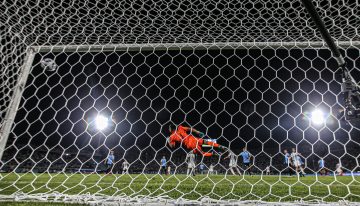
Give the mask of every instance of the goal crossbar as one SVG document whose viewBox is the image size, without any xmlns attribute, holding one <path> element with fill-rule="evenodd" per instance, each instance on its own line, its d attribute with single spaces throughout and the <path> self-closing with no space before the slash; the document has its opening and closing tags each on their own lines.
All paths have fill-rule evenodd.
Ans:
<svg viewBox="0 0 360 206">
<path fill-rule="evenodd" d="M 311 48 L 313 49 L 328 48 L 324 41 L 310 41 L 306 42 L 230 42 L 222 43 L 218 42 L 212 43 L 163 43 L 135 44 L 117 44 L 95 45 L 70 45 L 38 46 L 31 46 L 30 48 L 35 52 L 77 52 L 118 51 L 136 51 L 140 50 L 144 51 L 165 50 L 190 50 L 195 49 L 199 50 L 230 49 L 245 49 L 284 48 Z M 335 41 L 336 45 L 344 49 L 349 47 L 360 48 L 360 41 Z"/>
</svg>

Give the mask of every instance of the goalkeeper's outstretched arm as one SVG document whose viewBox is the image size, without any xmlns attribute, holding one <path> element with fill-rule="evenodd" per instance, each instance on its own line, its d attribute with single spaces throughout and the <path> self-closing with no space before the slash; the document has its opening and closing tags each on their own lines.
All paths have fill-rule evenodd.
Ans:
<svg viewBox="0 0 360 206">
<path fill-rule="evenodd" d="M 203 144 L 210 145 L 210 146 L 224 150 L 228 150 L 228 148 L 217 143 L 210 141 L 206 140 L 202 140 L 204 141 Z"/>
<path fill-rule="evenodd" d="M 189 127 L 184 127 L 185 130 L 191 133 L 196 133 L 199 137 L 203 138 L 201 137 L 204 137 L 204 133 L 201 132 L 193 128 Z"/>
</svg>

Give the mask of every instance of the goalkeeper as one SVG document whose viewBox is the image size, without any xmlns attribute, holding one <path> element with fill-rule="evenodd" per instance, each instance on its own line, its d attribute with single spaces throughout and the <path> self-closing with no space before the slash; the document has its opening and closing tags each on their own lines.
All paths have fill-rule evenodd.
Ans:
<svg viewBox="0 0 360 206">
<path fill-rule="evenodd" d="M 203 133 L 191 128 L 180 125 L 177 127 L 171 124 L 169 126 L 170 137 L 168 138 L 168 142 L 171 148 L 175 147 L 176 143 L 177 142 L 182 143 L 187 149 L 192 150 L 194 154 L 201 154 L 206 157 L 209 157 L 213 155 L 212 153 L 202 151 L 202 145 L 209 145 L 215 148 L 218 148 L 223 150 L 227 150 L 227 148 L 223 146 L 213 142 L 209 141 L 203 139 L 204 134 Z M 200 136 L 201 138 L 198 138 L 192 135 L 194 133 Z"/>
</svg>

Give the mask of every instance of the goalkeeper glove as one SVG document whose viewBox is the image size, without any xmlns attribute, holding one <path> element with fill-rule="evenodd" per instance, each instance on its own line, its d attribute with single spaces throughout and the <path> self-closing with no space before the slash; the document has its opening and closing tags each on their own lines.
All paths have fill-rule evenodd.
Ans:
<svg viewBox="0 0 360 206">
<path fill-rule="evenodd" d="M 204 133 L 200 132 L 199 131 L 199 135 L 198 133 L 199 137 L 203 138 L 205 136 Z"/>
</svg>

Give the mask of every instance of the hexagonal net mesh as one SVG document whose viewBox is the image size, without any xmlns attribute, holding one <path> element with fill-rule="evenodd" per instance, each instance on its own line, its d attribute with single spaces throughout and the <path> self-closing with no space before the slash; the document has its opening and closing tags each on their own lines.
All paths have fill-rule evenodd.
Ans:
<svg viewBox="0 0 360 206">
<path fill-rule="evenodd" d="M 311 202 L 360 201 L 359 163 L 360 143 L 360 126 L 346 122 L 340 114 L 343 107 L 340 72 L 335 61 L 317 33 L 299 1 L 120 1 L 36 1 L 2 1 L 0 9 L 1 68 L 0 113 L 1 130 L 0 149 L 0 199 L 63 201 L 149 203 L 235 203 L 251 201 L 282 202 L 306 201 Z M 352 1 L 318 1 L 317 5 L 332 36 L 341 47 L 354 80 L 360 82 L 359 57 L 359 3 Z"/>
</svg>

